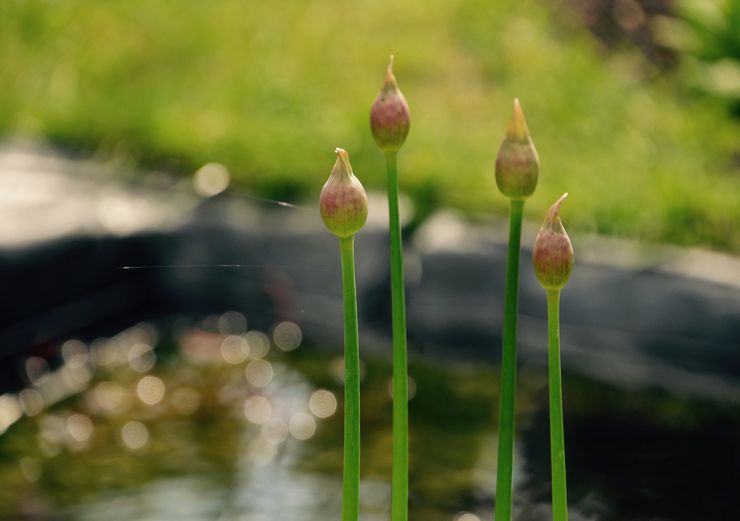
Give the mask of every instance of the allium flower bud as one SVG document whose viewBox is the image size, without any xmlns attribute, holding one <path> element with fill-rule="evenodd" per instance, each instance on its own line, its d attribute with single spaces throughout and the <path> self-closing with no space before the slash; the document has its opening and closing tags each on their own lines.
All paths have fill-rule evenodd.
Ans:
<svg viewBox="0 0 740 521">
<path fill-rule="evenodd" d="M 352 236 L 360 230 L 366 221 L 368 212 L 368 200 L 363 186 L 354 174 L 346 150 L 336 147 L 335 152 L 338 156 L 330 175 L 320 194 L 320 212 L 323 220 L 329 231 L 340 238 L 344 238 Z"/>
<path fill-rule="evenodd" d="M 372 132 L 377 145 L 385 152 L 398 151 L 405 141 L 409 130 L 410 122 L 409 108 L 404 96 L 399 89 L 393 71 L 393 56 L 391 56 L 384 83 L 371 109 L 370 119 Z"/>
<path fill-rule="evenodd" d="M 548 211 L 543 225 L 538 234 L 535 241 L 532 259 L 535 273 L 541 285 L 547 290 L 559 290 L 565 286 L 571 273 L 574 262 L 574 252 L 569 238 L 558 215 L 559 207 L 568 194 L 566 193 L 557 200 Z"/>
<path fill-rule="evenodd" d="M 522 200 L 532 195 L 536 187 L 539 173 L 539 160 L 537 152 L 531 139 L 527 125 L 518 99 L 514 99 L 513 116 L 509 124 L 506 135 L 500 147 L 496 161 L 495 174 L 499 190 L 508 198 Z"/>
</svg>

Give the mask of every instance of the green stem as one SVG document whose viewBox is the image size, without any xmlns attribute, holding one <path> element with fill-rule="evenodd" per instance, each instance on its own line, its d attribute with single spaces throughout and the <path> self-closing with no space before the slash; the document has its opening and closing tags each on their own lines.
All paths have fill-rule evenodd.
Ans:
<svg viewBox="0 0 740 521">
<path fill-rule="evenodd" d="M 562 386 L 561 377 L 559 326 L 559 310 L 560 290 L 547 290 L 548 316 L 548 350 L 549 382 L 550 434 L 552 478 L 552 493 L 553 521 L 567 521 L 567 498 L 563 414 Z"/>
<path fill-rule="evenodd" d="M 397 166 L 397 152 L 387 152 L 386 157 L 388 180 L 389 223 L 390 234 L 392 313 L 393 375 L 393 406 L 392 451 L 393 463 L 392 472 L 391 521 L 407 521 L 408 517 L 408 401 L 406 325 L 402 241 L 399 212 Z"/>
<path fill-rule="evenodd" d="M 506 276 L 503 339 L 501 370 L 499 418 L 498 452 L 495 513 L 495 521 L 511 521 L 513 488 L 513 466 L 515 423 L 516 373 L 516 338 L 518 303 L 519 260 L 524 200 L 511 200 L 508 254 Z"/>
<path fill-rule="evenodd" d="M 345 366 L 344 439 L 343 494 L 342 521 L 359 521 L 360 461 L 360 372 L 358 326 L 354 258 L 354 236 L 340 239 L 344 315 Z"/>
</svg>

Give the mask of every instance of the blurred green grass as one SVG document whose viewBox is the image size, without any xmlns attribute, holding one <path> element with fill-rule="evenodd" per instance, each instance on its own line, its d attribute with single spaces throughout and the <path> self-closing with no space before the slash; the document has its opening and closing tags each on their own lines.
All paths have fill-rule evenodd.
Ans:
<svg viewBox="0 0 740 521">
<path fill-rule="evenodd" d="M 424 214 L 439 205 L 450 205 L 477 219 L 506 209 L 506 201 L 496 191 L 492 165 L 516 95 L 521 99 L 542 163 L 541 183 L 527 207 L 528 216 L 539 221 L 550 203 L 565 190 L 572 194 L 563 216 L 570 229 L 740 251 L 740 168 L 738 164 L 740 125 L 729 118 L 720 102 L 690 97 L 667 77 L 652 77 L 643 59 L 630 48 L 605 56 L 565 3 L 540 0 L 427 0 L 356 2 L 283 0 L 272 2 L 169 0 L 4 0 L 0 5 L 0 135 L 37 137 L 81 151 L 188 174 L 208 161 L 226 164 L 240 188 L 261 196 L 314 200 L 331 169 L 335 145 L 349 149 L 355 170 L 367 187 L 383 189 L 384 165 L 369 133 L 368 112 L 381 82 L 389 52 L 396 53 L 396 74 L 412 110 L 412 130 L 400 157 L 402 189 L 412 196 Z"/>
</svg>

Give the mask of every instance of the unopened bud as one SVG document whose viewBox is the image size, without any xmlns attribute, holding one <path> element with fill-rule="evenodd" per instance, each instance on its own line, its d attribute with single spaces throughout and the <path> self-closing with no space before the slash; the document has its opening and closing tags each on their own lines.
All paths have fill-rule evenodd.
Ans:
<svg viewBox="0 0 740 521">
<path fill-rule="evenodd" d="M 343 238 L 352 236 L 360 230 L 366 221 L 368 212 L 368 200 L 363 186 L 354 174 L 346 150 L 336 147 L 337 158 L 330 175 L 320 194 L 320 212 L 327 229 L 336 236 Z"/>
<path fill-rule="evenodd" d="M 370 117 L 372 133 L 377 144 L 384 152 L 390 152 L 397 151 L 404 143 L 408 133 L 410 124 L 410 115 L 408 105 L 404 96 L 399 89 L 393 71 L 393 56 L 391 56 L 384 83 L 372 107 Z"/>
<path fill-rule="evenodd" d="M 557 200 L 548 211 L 543 225 L 536 238 L 533 253 L 533 264 L 536 275 L 541 285 L 547 290 L 559 290 L 565 286 L 571 273 L 574 262 L 574 254 L 571 242 L 558 215 L 560 206 L 568 194 L 566 193 Z"/>
<path fill-rule="evenodd" d="M 522 200 L 532 195 L 536 187 L 539 173 L 539 160 L 537 152 L 531 139 L 527 125 L 518 99 L 514 99 L 513 116 L 509 124 L 506 135 L 500 147 L 496 161 L 495 174 L 499 190 L 509 199 Z"/>
</svg>

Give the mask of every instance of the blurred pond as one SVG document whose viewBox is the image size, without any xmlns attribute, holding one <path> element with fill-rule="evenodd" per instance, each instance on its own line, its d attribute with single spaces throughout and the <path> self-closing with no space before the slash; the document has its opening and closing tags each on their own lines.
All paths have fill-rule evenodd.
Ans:
<svg viewBox="0 0 740 521">
<path fill-rule="evenodd" d="M 29 357 L 22 368 L 29 383 L 25 390 L 0 397 L 0 519 L 150 521 L 165 519 L 259 521 L 282 519 L 323 520 L 340 518 L 342 414 L 342 361 L 334 351 L 303 344 L 299 326 L 282 321 L 265 333 L 248 328 L 247 317 L 234 311 L 220 315 L 144 322 L 111 337 L 60 342 L 53 358 Z M 566 434 L 572 519 L 686 520 L 735 518 L 740 510 L 733 498 L 740 470 L 740 405 L 735 401 L 699 400 L 656 389 L 629 390 L 565 372 Z M 416 360 L 411 363 L 411 519 L 473 521 L 491 519 L 495 481 L 497 367 L 478 364 Z M 546 380 L 543 372 L 525 368 L 519 382 L 519 437 L 516 460 L 519 519 L 549 519 L 549 466 Z M 390 366 L 382 356 L 363 358 L 363 520 L 388 519 L 391 440 Z"/>
<path fill-rule="evenodd" d="M 215 164 L 205 166 L 188 184 L 157 174 L 124 181 L 99 164 L 12 149 L 0 154 L 1 190 L 0 266 L 4 292 L 0 314 L 0 519 L 34 521 L 154 521 L 174 519 L 228 521 L 319 520 L 340 519 L 342 416 L 341 306 L 337 247 L 314 209 L 228 191 L 228 175 Z M 740 518 L 736 495 L 740 465 L 740 262 L 729 255 L 573 235 L 578 264 L 562 300 L 565 423 L 572 521 L 679 521 Z M 411 388 L 411 519 L 430 521 L 491 521 L 494 505 L 499 352 L 505 253 L 505 222 L 473 224 L 447 209 L 435 213 L 420 225 L 413 225 L 413 207 L 403 206 L 407 227 L 407 290 Z M 362 508 L 364 521 L 388 520 L 391 469 L 390 322 L 386 224 L 382 198 L 370 193 L 372 217 L 356 242 L 363 374 Z M 517 473 L 517 519 L 549 520 L 549 470 L 544 297 L 528 266 L 529 248 L 524 246 L 520 298 Z M 525 226 L 523 245 L 530 244 L 537 226 Z"/>
</svg>

